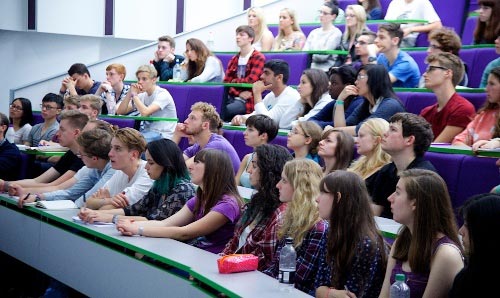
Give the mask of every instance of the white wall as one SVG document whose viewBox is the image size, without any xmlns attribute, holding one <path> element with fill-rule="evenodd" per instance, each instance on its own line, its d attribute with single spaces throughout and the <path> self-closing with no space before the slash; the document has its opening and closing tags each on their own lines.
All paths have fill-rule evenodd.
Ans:
<svg viewBox="0 0 500 298">
<path fill-rule="evenodd" d="M 11 30 L 27 30 L 28 2 L 27 0 L 0 0 L 0 29 Z"/>
</svg>

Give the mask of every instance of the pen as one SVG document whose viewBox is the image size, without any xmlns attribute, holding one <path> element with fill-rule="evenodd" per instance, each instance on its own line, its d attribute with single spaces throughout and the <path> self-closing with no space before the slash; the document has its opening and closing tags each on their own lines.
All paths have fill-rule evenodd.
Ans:
<svg viewBox="0 0 500 298">
<path fill-rule="evenodd" d="M 29 193 L 24 197 L 23 202 L 24 205 L 24 202 L 27 198 L 28 200 L 28 198 L 31 194 L 32 193 Z"/>
</svg>

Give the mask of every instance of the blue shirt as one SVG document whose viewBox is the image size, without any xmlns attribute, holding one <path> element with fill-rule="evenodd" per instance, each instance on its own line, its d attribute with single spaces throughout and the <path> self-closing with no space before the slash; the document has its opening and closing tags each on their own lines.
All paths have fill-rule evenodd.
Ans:
<svg viewBox="0 0 500 298">
<path fill-rule="evenodd" d="M 326 105 L 315 115 L 308 120 L 312 121 L 324 128 L 328 125 L 334 126 L 333 119 L 333 114 L 335 103 L 337 101 L 332 101 Z M 344 113 L 346 120 L 356 108 L 359 105 L 363 102 L 364 98 L 361 96 L 356 96 L 351 102 L 347 108 Z"/>
<path fill-rule="evenodd" d="M 393 87 L 415 88 L 418 87 L 419 81 L 421 74 L 418 66 L 414 59 L 408 54 L 405 52 L 400 50 L 393 64 L 391 66 L 388 60 L 384 53 L 380 54 L 377 58 L 377 63 L 384 66 L 391 75 L 398 79 L 393 83 Z"/>
<path fill-rule="evenodd" d="M 370 110 L 369 102 L 366 100 L 358 106 L 346 120 L 346 126 L 352 126 L 356 125 L 356 134 L 363 122 L 371 118 L 382 118 L 388 121 L 391 116 L 399 112 L 405 112 L 405 109 L 403 105 L 399 100 L 391 98 L 383 98 L 375 104 L 376 108 L 374 107 Z"/>
</svg>

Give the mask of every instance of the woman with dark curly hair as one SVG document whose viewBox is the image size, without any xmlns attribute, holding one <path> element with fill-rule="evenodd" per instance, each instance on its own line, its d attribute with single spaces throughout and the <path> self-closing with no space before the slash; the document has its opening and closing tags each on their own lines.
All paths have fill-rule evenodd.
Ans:
<svg viewBox="0 0 500 298">
<path fill-rule="evenodd" d="M 280 226 L 286 208 L 286 204 L 279 201 L 279 192 L 276 185 L 280 179 L 284 164 L 288 161 L 292 160 L 292 156 L 287 149 L 278 145 L 265 144 L 260 146 L 256 147 L 255 153 L 248 171 L 250 174 L 250 181 L 253 187 L 258 191 L 252 196 L 250 201 L 244 206 L 242 215 L 236 226 L 234 235 L 224 249 L 223 254 L 232 254 L 237 253 L 258 255 L 259 261 L 258 271 L 262 271 L 268 268 L 272 261 L 278 239 L 277 232 Z"/>
</svg>

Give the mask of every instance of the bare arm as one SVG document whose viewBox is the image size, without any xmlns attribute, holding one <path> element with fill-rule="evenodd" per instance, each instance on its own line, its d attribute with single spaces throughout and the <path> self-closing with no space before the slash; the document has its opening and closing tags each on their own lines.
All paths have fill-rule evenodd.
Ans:
<svg viewBox="0 0 500 298">
<path fill-rule="evenodd" d="M 245 155 L 240 165 L 239 169 L 235 177 L 237 186 L 238 185 L 241 185 L 240 180 L 240 178 L 243 173 L 246 169 L 248 161 L 252 153 L 248 153 L 250 154 Z"/>
<path fill-rule="evenodd" d="M 445 244 L 439 246 L 431 262 L 431 267 L 429 277 L 425 291 L 422 297 L 424 298 L 437 297 L 447 297 L 448 293 L 452 286 L 456 274 L 463 268 L 464 264 L 462 260 L 462 257 L 458 249 L 451 245 Z"/>
<path fill-rule="evenodd" d="M 382 288 L 380 293 L 379 298 L 389 298 L 390 280 L 390 276 L 391 278 L 392 271 L 396 263 L 396 260 L 392 257 L 394 253 L 395 246 L 394 243 L 391 248 L 391 249 L 388 260 L 386 271 Z"/>
<path fill-rule="evenodd" d="M 447 125 L 444 129 L 435 139 L 434 142 L 451 143 L 453 139 L 455 136 L 463 131 L 463 127 L 451 126 Z"/>
</svg>

